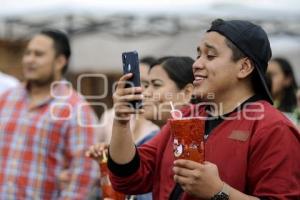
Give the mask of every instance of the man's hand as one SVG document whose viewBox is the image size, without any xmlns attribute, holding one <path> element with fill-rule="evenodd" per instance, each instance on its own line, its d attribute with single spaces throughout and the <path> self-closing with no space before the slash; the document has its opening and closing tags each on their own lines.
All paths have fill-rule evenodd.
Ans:
<svg viewBox="0 0 300 200">
<path fill-rule="evenodd" d="M 65 169 L 59 174 L 58 178 L 59 184 L 61 190 L 65 190 L 70 183 L 71 181 L 71 175 L 69 169 Z"/>
<path fill-rule="evenodd" d="M 135 114 L 141 114 L 145 112 L 142 108 L 138 109 L 135 109 L 130 102 L 138 100 L 143 100 L 142 89 L 141 87 L 135 87 L 125 88 L 126 84 L 127 81 L 134 75 L 131 73 L 122 76 L 117 83 L 115 93 L 114 91 L 113 97 L 113 101 L 115 112 L 115 119 L 114 121 L 122 124 L 126 124 L 128 123 L 130 119 L 130 115 Z"/>
<path fill-rule="evenodd" d="M 221 191 L 223 186 L 223 183 L 219 176 L 218 169 L 216 165 L 212 163 L 206 161 L 202 164 L 193 161 L 180 159 L 175 161 L 173 169 L 175 182 L 179 183 L 184 191 L 191 195 L 195 196 L 199 198 L 209 199 L 213 197 L 217 193 Z"/>
</svg>

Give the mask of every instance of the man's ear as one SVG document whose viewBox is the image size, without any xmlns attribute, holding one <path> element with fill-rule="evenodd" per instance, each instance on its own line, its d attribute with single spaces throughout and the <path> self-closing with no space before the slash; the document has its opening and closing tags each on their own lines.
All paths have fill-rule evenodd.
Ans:
<svg viewBox="0 0 300 200">
<path fill-rule="evenodd" d="M 55 64 L 55 68 L 57 68 L 54 70 L 62 72 L 63 67 L 67 64 L 67 61 L 65 56 L 64 55 L 60 55 L 58 56 L 57 56 Z"/>
<path fill-rule="evenodd" d="M 239 79 L 243 79 L 250 75 L 253 71 L 254 69 L 254 65 L 252 61 L 248 58 L 246 58 L 248 57 L 244 58 L 239 61 L 240 63 L 238 67 L 239 67 L 237 77 Z"/>
</svg>

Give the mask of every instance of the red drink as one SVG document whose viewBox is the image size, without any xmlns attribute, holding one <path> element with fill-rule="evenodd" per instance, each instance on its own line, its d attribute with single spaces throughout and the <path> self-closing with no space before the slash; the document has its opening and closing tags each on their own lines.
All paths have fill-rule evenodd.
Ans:
<svg viewBox="0 0 300 200">
<path fill-rule="evenodd" d="M 170 119 L 170 124 L 171 132 L 173 136 L 174 140 L 173 141 L 174 153 L 175 159 L 185 159 L 192 160 L 198 162 L 204 162 L 204 121 L 199 118 L 183 118 L 181 119 Z"/>
<path fill-rule="evenodd" d="M 102 193 L 102 197 L 105 198 L 110 198 L 116 200 L 125 200 L 125 194 L 120 193 L 114 190 L 112 187 L 111 183 L 109 179 L 107 163 L 107 159 L 105 153 L 103 153 L 103 157 L 99 163 L 100 165 L 101 177 L 100 181 Z"/>
</svg>

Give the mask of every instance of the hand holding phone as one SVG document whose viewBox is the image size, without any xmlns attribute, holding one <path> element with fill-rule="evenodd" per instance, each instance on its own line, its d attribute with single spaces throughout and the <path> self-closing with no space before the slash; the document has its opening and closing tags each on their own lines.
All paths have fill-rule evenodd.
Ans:
<svg viewBox="0 0 300 200">
<path fill-rule="evenodd" d="M 132 78 L 128 80 L 128 82 L 126 85 L 126 87 L 139 87 L 141 86 L 140 79 L 140 75 L 139 64 L 138 53 L 135 51 L 131 51 L 133 52 L 126 52 L 122 53 L 123 71 L 124 74 L 131 73 L 133 74 Z M 132 101 L 131 104 L 134 107 L 132 108 L 138 109 L 142 107 L 142 101 L 138 100 L 140 101 Z"/>
</svg>

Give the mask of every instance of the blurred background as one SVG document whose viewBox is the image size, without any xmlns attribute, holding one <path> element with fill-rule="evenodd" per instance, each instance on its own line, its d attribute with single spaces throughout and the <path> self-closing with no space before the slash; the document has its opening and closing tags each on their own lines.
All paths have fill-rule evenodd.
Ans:
<svg viewBox="0 0 300 200">
<path fill-rule="evenodd" d="M 294 0 L 176 0 L 90 0 L 0 0 L 0 71 L 10 74 L 22 80 L 21 58 L 28 39 L 43 28 L 58 28 L 67 32 L 71 39 L 73 53 L 69 70 L 67 77 L 77 89 L 77 78 L 82 74 L 94 74 L 96 77 L 82 78 L 80 92 L 84 95 L 101 95 L 107 91 L 106 97 L 87 99 L 91 102 L 105 102 L 109 108 L 112 104 L 111 99 L 111 85 L 120 75 L 122 71 L 121 58 L 121 53 L 125 51 L 138 50 L 140 57 L 149 56 L 182 55 L 196 57 L 196 47 L 200 39 L 212 20 L 216 18 L 233 19 L 246 19 L 259 24 L 266 30 L 269 35 L 274 56 L 282 56 L 286 58 L 292 63 L 298 83 L 300 83 L 300 1 Z M 108 81 L 106 85 L 103 78 L 97 76 L 97 74 L 104 74 Z M 100 116 L 103 111 L 95 105 L 96 112 Z"/>
</svg>

